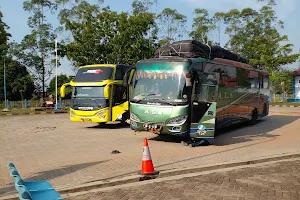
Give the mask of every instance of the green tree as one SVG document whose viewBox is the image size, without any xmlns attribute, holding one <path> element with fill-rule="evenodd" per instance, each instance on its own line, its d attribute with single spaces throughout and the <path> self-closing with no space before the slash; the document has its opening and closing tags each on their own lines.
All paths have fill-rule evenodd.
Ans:
<svg viewBox="0 0 300 200">
<path fill-rule="evenodd" d="M 69 82 L 74 78 L 63 74 L 57 76 L 57 81 L 58 95 L 59 97 L 59 90 L 62 85 Z M 52 94 L 55 97 L 56 88 L 55 90 L 56 83 L 55 85 L 56 78 L 54 77 L 53 77 L 50 82 L 49 87 L 47 92 L 48 94 Z M 70 97 L 71 93 L 71 89 L 69 86 L 66 91 L 66 97 Z"/>
<path fill-rule="evenodd" d="M 3 86 L 4 78 L 4 69 L 3 65 L 4 61 L 4 57 L 5 57 L 6 69 L 6 91 L 7 99 L 10 100 L 18 100 L 22 99 L 22 96 L 28 98 L 30 98 L 34 90 L 34 86 L 32 80 L 28 80 L 24 85 L 27 89 L 22 94 L 18 91 L 14 89 L 13 88 L 13 84 L 19 81 L 23 78 L 28 76 L 28 73 L 25 67 L 23 66 L 18 62 L 14 60 L 9 56 L 7 50 L 8 52 L 9 46 L 8 41 L 11 36 L 7 31 L 9 27 L 2 21 L 2 17 L 3 17 L 1 10 L 0 12 L 0 63 L 1 61 L 0 68 L 0 100 L 4 100 L 4 84 Z"/>
<path fill-rule="evenodd" d="M 28 86 L 32 86 L 32 80 L 30 75 L 28 73 L 26 76 L 20 77 L 15 80 L 14 79 L 14 83 L 13 81 L 11 85 L 12 91 L 12 92 L 17 93 L 21 94 L 20 95 L 21 100 L 24 100 L 24 96 L 30 88 L 28 88 Z"/>
<path fill-rule="evenodd" d="M 202 43 L 207 44 L 211 44 L 214 42 L 208 39 L 208 34 L 212 31 L 216 29 L 216 24 L 215 26 L 213 18 L 209 17 L 208 11 L 204 9 L 195 9 L 194 14 L 195 12 L 196 17 L 192 20 L 194 21 L 192 26 L 193 28 L 189 35 L 194 39 L 199 41 Z"/>
<path fill-rule="evenodd" d="M 133 10 L 133 14 L 135 15 L 140 13 L 149 12 L 150 9 L 153 4 L 153 1 L 149 0 L 133 0 L 132 5 L 131 5 Z"/>
<path fill-rule="evenodd" d="M 29 71 L 32 75 L 35 81 L 36 87 L 39 91 L 40 88 L 43 94 L 43 98 L 45 98 L 45 82 L 48 81 L 52 73 L 54 66 L 53 60 L 51 59 L 51 55 L 54 55 L 54 48 L 55 34 L 53 28 L 51 24 L 47 22 L 46 15 L 48 13 L 54 14 L 57 8 L 57 4 L 50 0 L 28 0 L 23 3 L 23 7 L 25 11 L 27 11 L 32 14 L 28 19 L 28 25 L 31 30 L 30 34 L 26 35 L 20 44 L 15 43 L 13 48 L 12 53 L 22 65 L 26 66 Z"/>
<path fill-rule="evenodd" d="M 121 13 L 113 12 L 107 7 L 100 9 L 98 5 L 88 4 L 90 3 L 84 1 L 69 9 L 62 10 L 59 15 L 61 23 L 63 24 L 66 31 L 70 31 L 72 35 L 73 41 L 66 45 L 66 55 L 73 65 L 77 67 L 88 64 L 103 63 L 115 63 L 134 64 L 139 60 L 152 56 L 155 49 L 154 43 L 153 42 L 156 38 L 155 32 L 152 32 L 152 37 L 147 37 L 148 31 L 155 23 L 153 14 L 147 12 L 135 13 L 133 16 L 123 12 Z"/>
<path fill-rule="evenodd" d="M 288 36 L 280 34 L 279 30 L 283 28 L 283 22 L 277 19 L 276 12 L 272 9 L 276 2 L 273 0 L 268 0 L 266 5 L 262 6 L 260 10 L 257 11 L 250 8 L 246 8 L 241 11 L 234 9 L 226 13 L 218 13 L 218 16 L 223 16 L 225 22 L 228 26 L 225 33 L 229 34 L 230 39 L 226 46 L 230 48 L 233 52 L 238 53 L 250 59 L 250 63 L 258 67 L 269 71 L 270 72 L 279 70 L 283 66 L 294 62 L 299 58 L 300 54 L 292 54 L 292 44 L 288 43 Z M 265 0 L 258 0 L 263 1 Z"/>
<path fill-rule="evenodd" d="M 35 89 L 33 81 L 30 76 L 25 66 L 23 66 L 18 62 L 14 60 L 13 60 L 9 57 L 7 57 L 6 62 L 6 83 L 7 99 L 13 101 L 15 101 L 23 99 L 30 99 Z M 0 100 L 4 100 L 4 90 L 3 85 L 2 83 L 0 86 Z M 4 79 L 3 74 L 3 67 L 1 67 L 0 70 L 0 82 L 3 83 Z M 23 91 L 18 91 L 21 90 Z"/>
<path fill-rule="evenodd" d="M 10 28 L 2 21 L 3 15 L 1 11 L 0 12 L 0 56 L 1 60 L 2 58 L 5 54 L 5 53 L 7 50 L 9 46 L 8 43 L 9 37 L 11 37 L 11 35 L 7 32 L 7 28 L 8 29 Z"/>
<path fill-rule="evenodd" d="M 159 14 L 158 14 L 157 18 L 159 22 L 160 27 L 159 28 L 162 34 L 161 40 L 159 41 L 160 45 L 162 45 L 175 40 L 180 40 L 185 32 L 187 19 L 186 16 L 183 15 L 179 13 L 174 9 L 166 8 Z"/>
<path fill-rule="evenodd" d="M 282 93 L 282 89 L 280 85 L 283 81 L 285 86 L 284 85 L 285 90 L 288 94 L 292 94 L 293 92 L 293 78 L 291 74 L 292 74 L 293 70 L 286 70 L 286 69 L 284 70 L 274 71 L 270 77 L 271 85 L 272 83 L 272 89 L 275 94 L 280 94 Z"/>
</svg>

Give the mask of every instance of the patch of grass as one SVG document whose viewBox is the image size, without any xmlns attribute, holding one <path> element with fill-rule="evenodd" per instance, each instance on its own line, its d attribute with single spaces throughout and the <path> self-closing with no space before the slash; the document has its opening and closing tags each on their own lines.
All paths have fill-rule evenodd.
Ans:
<svg viewBox="0 0 300 200">
<path fill-rule="evenodd" d="M 54 112 L 53 108 L 49 109 L 50 108 L 46 109 L 14 109 L 10 110 L 7 112 L 3 112 L 1 108 L 0 114 L 18 114 L 33 113 L 49 112 Z M 67 112 L 70 110 L 68 109 L 66 109 L 63 111 Z"/>
<path fill-rule="evenodd" d="M 29 109 L 13 109 L 6 112 L 3 112 L 2 109 L 0 113 L 3 114 L 17 114 L 32 113 L 36 111 Z"/>
</svg>

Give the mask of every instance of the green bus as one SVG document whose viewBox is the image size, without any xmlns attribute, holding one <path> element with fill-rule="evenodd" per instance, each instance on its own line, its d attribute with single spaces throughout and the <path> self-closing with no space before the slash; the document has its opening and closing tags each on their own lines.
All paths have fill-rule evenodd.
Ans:
<svg viewBox="0 0 300 200">
<path fill-rule="evenodd" d="M 269 74 L 265 71 L 259 70 L 247 64 L 231 60 L 219 58 L 210 59 L 200 58 L 186 58 L 175 56 L 162 56 L 162 57 L 147 59 L 139 61 L 136 65 L 136 71 L 133 80 L 133 93 L 130 103 L 130 128 L 136 132 L 148 131 L 157 134 L 165 134 L 190 137 L 191 141 L 201 141 L 209 144 L 213 143 L 215 136 L 215 130 L 221 128 L 234 124 L 248 121 L 251 124 L 255 124 L 257 119 L 268 115 L 269 111 L 269 105 L 268 101 L 269 93 Z"/>
</svg>

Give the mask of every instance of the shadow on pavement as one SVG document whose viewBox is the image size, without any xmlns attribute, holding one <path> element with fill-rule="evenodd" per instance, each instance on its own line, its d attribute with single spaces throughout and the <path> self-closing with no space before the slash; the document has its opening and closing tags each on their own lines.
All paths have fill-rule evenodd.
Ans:
<svg viewBox="0 0 300 200">
<path fill-rule="evenodd" d="M 164 134 L 160 134 L 162 135 L 157 135 L 156 137 L 150 138 L 148 139 L 150 140 L 162 142 L 180 143 L 182 142 L 180 141 L 188 141 L 188 138 L 181 137 Z"/>
<path fill-rule="evenodd" d="M 251 125 L 247 125 L 247 123 L 240 124 L 229 127 L 223 129 L 217 130 L 215 140 L 215 145 L 220 146 L 233 144 L 245 142 L 279 136 L 280 135 L 272 134 L 268 133 L 294 122 L 295 121 L 299 119 L 299 117 L 297 116 L 287 116 L 271 115 L 273 116 L 268 116 L 257 121 L 257 124 L 252 126 Z"/>
<path fill-rule="evenodd" d="M 286 116 L 272 115 L 258 120 L 256 125 L 251 126 L 244 123 L 234 125 L 216 131 L 215 137 L 215 141 L 214 145 L 218 146 L 222 146 L 227 145 L 239 143 L 268 138 L 279 136 L 274 134 L 269 134 L 268 132 L 275 130 L 291 123 L 299 119 L 299 116 Z M 188 140 L 186 138 L 167 135 L 159 135 L 148 140 L 163 142 L 179 143 L 183 140 L 184 141 Z"/>
<path fill-rule="evenodd" d="M 179 160 L 172 162 L 168 162 L 164 164 L 155 165 L 156 168 L 162 167 L 169 166 L 173 164 L 183 163 L 189 161 L 212 156 L 218 154 L 234 151 L 241 149 L 247 148 L 252 146 L 261 145 L 268 142 L 274 140 L 277 135 L 273 134 L 272 135 L 267 133 L 273 130 L 277 129 L 294 122 L 299 119 L 299 117 L 289 116 L 275 116 L 269 116 L 263 119 L 259 120 L 257 124 L 253 126 L 249 126 L 245 124 L 236 125 L 229 128 L 223 129 L 218 132 L 216 137 L 216 141 L 217 145 L 228 145 L 236 143 L 240 143 L 250 141 L 254 139 L 254 137 L 269 138 L 266 140 L 260 140 L 255 143 L 246 143 L 242 146 L 233 146 L 233 148 L 228 148 L 216 152 L 212 152 L 208 151 L 205 155 L 199 155 L 195 154 L 195 156 Z M 163 142 L 169 142 L 178 143 L 183 139 L 179 137 L 174 137 L 166 135 L 159 135 L 148 140 Z M 124 177 L 136 173 L 136 171 L 132 171 L 125 173 L 121 174 L 105 179 L 100 179 L 96 181 L 106 181 L 111 179 Z M 190 148 L 189 146 L 185 148 Z"/>
<path fill-rule="evenodd" d="M 103 161 L 100 161 L 88 163 L 84 163 L 80 164 L 66 166 L 56 169 L 40 172 L 35 175 L 25 178 L 23 176 L 23 180 L 28 181 L 46 180 L 51 182 L 50 180 L 55 178 L 67 175 L 75 172 L 92 166 L 97 165 L 104 162 L 107 162 L 107 160 Z M 6 186 L 8 187 L 0 188 L 0 196 L 14 194 L 16 194 L 15 188 L 13 182 L 11 182 L 11 183 Z M 20 174 L 22 177 L 22 166 L 15 165 Z M 11 177 L 12 181 L 13 181 L 13 177 Z"/>
<path fill-rule="evenodd" d="M 121 123 L 117 124 L 99 124 L 95 126 L 86 127 L 86 128 L 99 129 L 115 129 L 126 128 L 130 128 L 130 125 L 126 123 L 123 124 Z"/>
</svg>

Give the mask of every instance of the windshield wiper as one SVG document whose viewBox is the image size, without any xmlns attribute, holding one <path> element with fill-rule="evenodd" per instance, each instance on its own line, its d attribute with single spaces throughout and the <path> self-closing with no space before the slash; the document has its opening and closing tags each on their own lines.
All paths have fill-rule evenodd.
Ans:
<svg viewBox="0 0 300 200">
<path fill-rule="evenodd" d="M 102 108 L 103 107 L 100 103 L 99 105 L 98 102 L 94 99 L 90 98 L 90 100 L 94 101 L 96 104 L 98 108 Z"/>
</svg>

